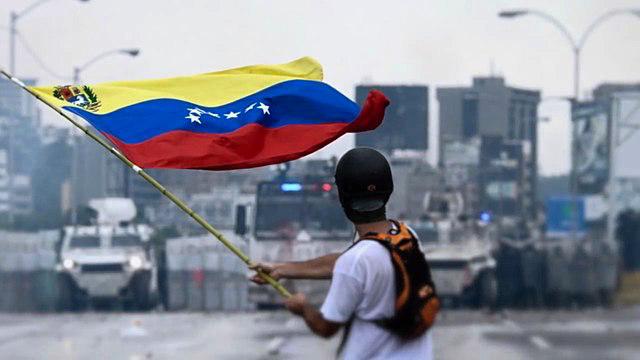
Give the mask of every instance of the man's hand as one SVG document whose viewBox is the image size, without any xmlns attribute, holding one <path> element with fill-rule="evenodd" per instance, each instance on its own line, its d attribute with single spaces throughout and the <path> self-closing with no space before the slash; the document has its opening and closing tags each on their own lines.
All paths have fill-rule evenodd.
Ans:
<svg viewBox="0 0 640 360">
<path fill-rule="evenodd" d="M 284 277 L 284 272 L 283 270 L 284 264 L 280 263 L 258 263 L 250 266 L 249 268 L 257 272 L 260 271 L 264 273 L 269 275 L 276 280 Z M 249 279 L 255 283 L 261 285 L 268 284 L 260 275 L 256 273 Z"/>
<path fill-rule="evenodd" d="M 319 311 L 313 306 L 308 303 L 305 294 L 297 293 L 283 301 L 285 306 L 291 313 L 302 317 L 309 328 L 316 334 L 324 338 L 328 338 L 336 334 L 342 325 L 339 323 L 328 321 L 324 318 L 320 311 Z"/>
<path fill-rule="evenodd" d="M 286 299 L 285 298 L 284 304 L 287 309 L 292 313 L 296 315 L 302 316 L 306 305 L 307 305 L 307 301 L 305 295 L 301 293 L 297 293 Z"/>
</svg>

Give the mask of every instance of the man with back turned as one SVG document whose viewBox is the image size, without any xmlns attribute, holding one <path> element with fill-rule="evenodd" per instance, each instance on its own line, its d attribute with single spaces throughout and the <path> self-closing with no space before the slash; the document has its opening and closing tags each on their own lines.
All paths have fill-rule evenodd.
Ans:
<svg viewBox="0 0 640 360">
<path fill-rule="evenodd" d="M 431 327 L 438 309 L 438 304 L 427 264 L 419 247 L 416 234 L 402 223 L 386 218 L 386 204 L 393 190 L 393 183 L 390 165 L 382 154 L 371 148 L 355 148 L 345 153 L 337 164 L 335 178 L 341 204 L 346 216 L 355 226 L 358 236 L 352 246 L 341 254 L 329 254 L 309 261 L 271 264 L 256 264 L 253 269 L 260 269 L 277 279 L 331 279 L 331 286 L 323 304 L 319 310 L 307 302 L 304 294 L 298 293 L 285 300 L 285 307 L 295 315 L 301 316 L 313 333 L 325 338 L 335 335 L 341 328 L 345 329 L 339 351 L 343 359 L 433 359 Z M 265 284 L 256 274 L 251 280 L 259 284 Z"/>
</svg>

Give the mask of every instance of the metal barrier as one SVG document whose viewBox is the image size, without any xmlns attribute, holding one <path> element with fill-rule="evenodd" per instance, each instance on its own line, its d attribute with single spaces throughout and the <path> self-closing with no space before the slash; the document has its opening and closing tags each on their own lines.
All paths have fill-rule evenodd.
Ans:
<svg viewBox="0 0 640 360">
<path fill-rule="evenodd" d="M 543 253 L 531 245 L 521 249 L 522 273 L 524 305 L 528 307 L 540 307 L 543 303 L 544 275 L 544 260 Z"/>
<path fill-rule="evenodd" d="M 571 276 L 571 293 L 576 301 L 583 304 L 589 304 L 595 302 L 597 299 L 597 287 L 595 269 L 596 260 L 595 255 L 580 245 L 576 250 L 569 264 L 569 268 Z"/>
<path fill-rule="evenodd" d="M 615 248 L 603 241 L 579 242 L 570 238 L 566 238 L 547 243 L 545 249 L 545 296 L 547 305 L 554 306 L 568 306 L 610 305 L 617 286 L 619 261 Z"/>
<path fill-rule="evenodd" d="M 57 299 L 57 285 L 55 280 L 56 276 L 54 267 L 56 258 L 55 245 L 58 240 L 58 231 L 46 231 L 35 233 L 25 233 L 0 231 L 0 311 L 7 312 L 31 312 L 54 311 Z"/>
<path fill-rule="evenodd" d="M 545 293 L 548 305 L 558 306 L 565 303 L 571 291 L 571 278 L 569 266 L 569 256 L 561 246 L 547 248 L 546 257 L 546 267 L 545 271 L 546 277 L 546 286 Z"/>
<path fill-rule="evenodd" d="M 616 290 L 618 279 L 618 271 L 619 265 L 617 256 L 614 250 L 611 246 L 603 242 L 596 249 L 596 253 L 599 256 L 596 258 L 595 271 L 596 284 L 598 284 L 597 289 L 600 300 L 604 305 L 611 305 L 613 298 L 613 294 Z"/>
<path fill-rule="evenodd" d="M 496 270 L 496 276 L 498 284 L 498 295 L 497 302 L 500 307 L 508 307 L 521 305 L 523 296 L 522 267 L 522 258 L 520 250 L 507 244 L 502 244 L 496 256 L 497 265 Z"/>
<path fill-rule="evenodd" d="M 246 266 L 240 261 L 234 257 L 215 239 L 206 235 L 195 237 L 187 237 L 168 239 L 166 248 L 167 264 L 168 310 L 209 311 L 237 311 L 248 310 L 252 308 L 247 299 L 248 284 L 246 276 Z M 246 246 L 243 242 L 236 245 L 246 252 Z M 226 238 L 233 239 L 234 234 L 225 234 Z"/>
<path fill-rule="evenodd" d="M 618 264 L 617 250 L 603 243 L 597 245 L 589 251 L 569 240 L 548 245 L 542 250 L 531 248 L 518 249 L 504 245 L 497 255 L 498 264 L 499 300 L 501 306 L 538 306 L 543 291 L 546 305 L 556 306 L 575 302 L 589 304 L 597 302 L 608 304 L 616 287 Z M 167 277 L 167 310 L 206 311 L 240 311 L 253 309 L 253 304 L 248 303 L 248 290 L 247 271 L 245 265 L 233 256 L 215 239 L 209 236 L 170 238 L 166 245 Z M 56 311 L 61 294 L 58 285 L 58 277 L 55 271 L 56 257 L 56 244 L 59 238 L 59 231 L 28 233 L 0 231 L 0 312 L 41 312 Z M 296 282 L 296 289 L 314 297 L 304 286 L 304 282 Z M 235 242 L 245 252 L 247 247 L 244 242 Z M 234 239 L 235 235 L 224 233 L 230 239 Z"/>
</svg>

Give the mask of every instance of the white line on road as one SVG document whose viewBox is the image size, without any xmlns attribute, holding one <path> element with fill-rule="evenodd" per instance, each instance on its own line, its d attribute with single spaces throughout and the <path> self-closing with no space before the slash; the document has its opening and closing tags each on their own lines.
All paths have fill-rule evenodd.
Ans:
<svg viewBox="0 0 640 360">
<path fill-rule="evenodd" d="M 284 337 L 276 337 L 271 340 L 267 346 L 267 350 L 270 355 L 277 355 L 280 351 L 281 347 L 283 346 L 285 341 Z"/>
<path fill-rule="evenodd" d="M 524 332 L 521 326 L 520 326 L 512 320 L 508 319 L 507 319 L 502 322 L 506 325 L 504 326 L 508 327 L 511 330 L 517 333 L 521 333 L 520 334 Z"/>
<path fill-rule="evenodd" d="M 285 323 L 285 327 L 288 329 L 292 329 L 295 328 L 298 323 L 298 321 L 297 319 L 292 317 Z"/>
<path fill-rule="evenodd" d="M 533 345 L 542 350 L 549 349 L 552 345 L 542 337 L 538 335 L 530 335 L 529 340 Z M 502 322 L 506 325 L 505 326 L 515 333 L 524 335 L 528 332 L 511 319 L 507 319 Z"/>
<path fill-rule="evenodd" d="M 537 335 L 532 335 L 534 336 L 530 336 L 530 341 L 536 346 L 541 349 L 548 349 L 552 346 L 542 337 Z"/>
<path fill-rule="evenodd" d="M 267 350 L 270 355 L 275 355 L 279 354 L 285 344 L 288 339 L 282 336 L 277 336 L 272 339 L 267 345 Z M 295 329 L 298 325 L 300 321 L 295 318 L 290 318 L 285 324 L 285 328 L 290 330 Z"/>
</svg>

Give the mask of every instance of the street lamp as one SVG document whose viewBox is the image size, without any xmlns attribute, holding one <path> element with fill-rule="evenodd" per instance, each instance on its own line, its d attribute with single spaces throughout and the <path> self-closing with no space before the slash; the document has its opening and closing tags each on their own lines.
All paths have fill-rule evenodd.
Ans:
<svg viewBox="0 0 640 360">
<path fill-rule="evenodd" d="M 114 55 L 127 55 L 131 57 L 135 57 L 139 55 L 140 50 L 136 48 L 130 49 L 117 49 L 104 52 L 96 56 L 88 61 L 82 65 L 74 67 L 73 72 L 73 83 L 77 85 L 80 79 L 80 73 L 93 64 L 102 59 Z"/>
<path fill-rule="evenodd" d="M 17 21 L 24 16 L 36 8 L 51 0 L 40 0 L 33 3 L 22 10 L 17 12 L 13 11 L 10 13 L 9 40 L 10 46 L 9 57 L 9 69 L 11 74 L 15 75 L 15 40 L 17 33 Z M 90 0 L 76 0 L 82 2 L 87 2 Z"/>
<path fill-rule="evenodd" d="M 81 72 L 95 63 L 107 57 L 117 55 L 127 55 L 131 57 L 139 56 L 140 50 L 136 48 L 131 48 L 129 49 L 116 49 L 103 52 L 92 58 L 83 64 L 79 66 L 74 67 L 73 72 L 73 85 L 79 85 Z M 77 166 L 78 158 L 77 143 L 74 138 L 72 145 L 71 179 L 71 188 L 69 194 L 71 198 L 71 220 L 73 225 L 77 225 L 77 197 L 74 192 L 77 191 Z"/>
<path fill-rule="evenodd" d="M 620 9 L 612 10 L 602 15 L 591 23 L 579 39 L 574 38 L 565 26 L 554 17 L 542 11 L 527 9 L 515 9 L 513 10 L 507 10 L 499 12 L 498 16 L 507 19 L 512 19 L 522 16 L 531 15 L 539 17 L 549 22 L 561 31 L 571 46 L 574 56 L 574 92 L 573 96 L 575 101 L 579 100 L 580 82 L 580 55 L 586 41 L 594 30 L 605 21 L 612 17 L 623 14 L 631 14 L 640 17 L 640 9 Z"/>
<path fill-rule="evenodd" d="M 597 27 L 607 20 L 615 16 L 623 14 L 631 14 L 640 17 L 640 8 L 636 9 L 616 9 L 605 13 L 592 22 L 578 39 L 574 38 L 568 29 L 558 20 L 554 17 L 542 11 L 529 9 L 521 9 L 507 10 L 499 12 L 498 16 L 507 19 L 512 19 L 522 16 L 531 15 L 539 17 L 555 26 L 564 36 L 571 46 L 574 56 L 574 88 L 573 101 L 578 102 L 580 90 L 580 58 L 581 52 L 586 42 L 589 37 Z M 576 237 L 577 215 L 577 209 L 572 196 L 571 202 L 572 214 L 572 237 Z M 572 173 L 570 177 L 570 191 L 573 195 L 577 190 L 577 181 L 576 174 Z"/>
</svg>

